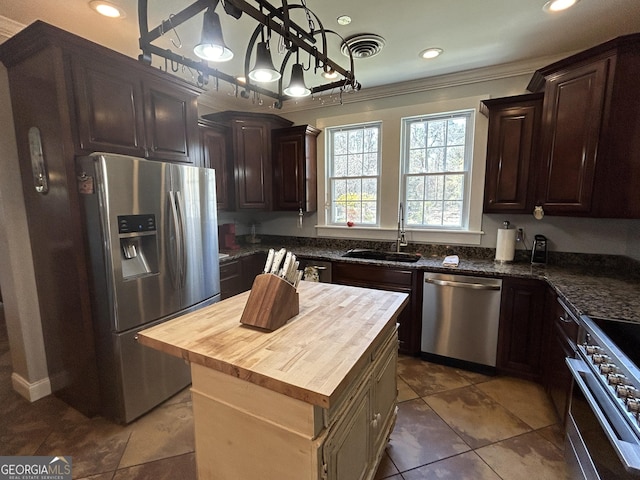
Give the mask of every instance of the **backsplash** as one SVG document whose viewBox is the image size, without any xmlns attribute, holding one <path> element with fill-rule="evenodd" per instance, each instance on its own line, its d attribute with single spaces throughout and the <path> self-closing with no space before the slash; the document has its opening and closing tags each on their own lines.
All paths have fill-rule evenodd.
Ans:
<svg viewBox="0 0 640 480">
<path fill-rule="evenodd" d="M 610 255 L 548 251 L 548 264 L 566 267 L 588 267 L 595 270 L 600 269 L 614 269 L 640 278 L 640 261 L 622 255 Z M 359 248 L 386 251 L 395 251 L 396 247 L 395 242 L 321 238 L 309 237 L 297 237 L 273 235 L 259 235 L 265 245 L 279 245 L 309 247 L 332 250 L 346 250 Z M 448 255 L 458 255 L 461 259 L 468 258 L 490 260 L 495 259 L 495 248 L 412 243 L 401 250 L 412 253 L 420 253 L 424 258 L 432 257 L 443 258 Z M 514 263 L 529 263 L 531 254 L 530 250 L 516 249 Z M 238 240 L 242 243 L 247 244 L 248 236 Z"/>
</svg>

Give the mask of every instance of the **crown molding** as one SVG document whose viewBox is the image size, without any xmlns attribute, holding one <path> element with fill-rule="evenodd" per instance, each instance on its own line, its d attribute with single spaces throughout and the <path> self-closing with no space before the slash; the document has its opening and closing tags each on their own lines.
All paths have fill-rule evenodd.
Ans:
<svg viewBox="0 0 640 480">
<path fill-rule="evenodd" d="M 567 56 L 563 54 L 536 58 L 530 60 L 510 63 L 430 77 L 404 82 L 373 87 L 364 87 L 358 92 L 345 93 L 342 98 L 342 104 L 354 104 L 386 98 L 419 93 L 441 89 L 511 78 L 526 75 L 531 75 L 538 69 Z M 337 97 L 337 95 L 321 95 L 300 100 L 289 100 L 285 102 L 281 110 L 273 109 L 270 98 L 264 98 L 264 105 L 258 105 L 240 97 L 225 95 L 220 92 L 209 92 L 204 93 L 199 99 L 199 103 L 216 110 L 233 109 L 247 111 L 262 111 L 268 109 L 280 114 L 291 112 L 306 111 L 313 109 L 334 107 L 339 104 L 334 102 L 322 102 L 323 98 Z"/>
<path fill-rule="evenodd" d="M 26 26 L 20 23 L 1 15 L 0 16 L 0 42 L 5 40 L 13 36 L 21 30 L 25 28 Z"/>
</svg>

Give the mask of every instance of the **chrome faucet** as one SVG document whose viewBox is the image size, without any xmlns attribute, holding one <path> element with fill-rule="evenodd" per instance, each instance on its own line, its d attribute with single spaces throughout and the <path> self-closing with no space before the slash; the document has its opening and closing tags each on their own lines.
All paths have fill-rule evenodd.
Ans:
<svg viewBox="0 0 640 480">
<path fill-rule="evenodd" d="M 400 202 L 399 205 L 398 221 L 397 234 L 396 248 L 396 252 L 400 252 L 402 247 L 406 247 L 408 244 L 405 237 L 404 222 L 404 211 L 402 202 Z"/>
</svg>

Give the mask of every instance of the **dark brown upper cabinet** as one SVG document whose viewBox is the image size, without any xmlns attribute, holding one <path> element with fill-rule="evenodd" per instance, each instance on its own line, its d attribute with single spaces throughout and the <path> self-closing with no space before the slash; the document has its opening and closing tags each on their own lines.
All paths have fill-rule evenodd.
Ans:
<svg viewBox="0 0 640 480">
<path fill-rule="evenodd" d="M 78 128 L 80 149 L 88 151 L 106 151 L 144 157 L 146 153 L 144 131 L 144 115 L 142 85 L 136 77 L 99 62 L 89 64 L 75 61 L 72 65 L 75 97 L 78 105 Z"/>
<path fill-rule="evenodd" d="M 79 148 L 87 152 L 106 151 L 165 161 L 194 163 L 198 161 L 199 155 L 197 128 L 197 90 L 164 80 L 160 81 L 128 70 L 117 64 L 91 58 L 75 57 L 71 63 L 74 85 L 74 93 L 78 115 Z"/>
<path fill-rule="evenodd" d="M 235 210 L 234 190 L 234 178 L 231 151 L 231 144 L 230 127 L 213 122 L 201 120 L 199 124 L 200 140 L 202 150 L 201 154 L 202 166 L 215 169 L 216 179 L 217 204 L 219 210 Z"/>
<path fill-rule="evenodd" d="M 489 128 L 486 165 L 484 208 L 484 213 L 531 213 L 533 207 L 538 151 L 540 121 L 542 108 L 543 93 L 485 100 L 481 103 L 481 111 L 489 117 Z"/>
<path fill-rule="evenodd" d="M 272 138 L 273 146 L 274 176 L 274 210 L 289 211 L 315 212 L 317 208 L 317 140 L 320 130 L 308 125 L 302 125 L 287 128 L 274 130 Z"/>
<path fill-rule="evenodd" d="M 149 158 L 174 162 L 186 162 L 195 163 L 199 162 L 200 149 L 197 126 L 198 119 L 197 102 L 197 96 L 192 90 L 172 84 L 155 80 L 148 80 L 143 82 L 143 88 L 145 103 L 146 142 Z"/>
<path fill-rule="evenodd" d="M 545 214 L 621 218 L 640 218 L 640 195 L 636 192 L 640 181 L 640 90 L 637 85 L 640 77 L 640 33 L 620 37 L 562 60 L 539 70 L 535 73 L 528 87 L 530 91 L 544 91 L 544 97 L 541 128 L 541 170 L 543 174 L 538 177 L 535 204 L 543 207 Z"/>
<path fill-rule="evenodd" d="M 206 120 L 231 126 L 231 131 L 235 187 L 235 201 L 237 210 L 261 210 L 268 211 L 274 209 L 273 190 L 272 131 L 279 128 L 290 127 L 292 122 L 276 115 L 233 111 L 227 111 L 202 116 Z"/>
</svg>

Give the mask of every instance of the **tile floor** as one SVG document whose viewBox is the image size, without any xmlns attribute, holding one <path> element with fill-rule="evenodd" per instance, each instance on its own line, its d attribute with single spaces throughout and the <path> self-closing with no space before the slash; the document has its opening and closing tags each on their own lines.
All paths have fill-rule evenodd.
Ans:
<svg viewBox="0 0 640 480">
<path fill-rule="evenodd" d="M 549 402 L 539 385 L 508 377 L 491 377 L 428 363 L 409 357 L 401 357 L 398 367 L 399 411 L 397 423 L 375 479 L 404 480 L 435 479 L 470 480 L 568 479 L 563 459 L 562 436 Z M 56 398 L 51 396 L 30 404 L 11 389 L 11 363 L 5 326 L 0 309 L 0 455 L 73 455 L 73 477 L 101 480 L 148 479 L 159 480 L 196 479 L 191 401 L 188 388 L 127 427 L 116 425 L 102 418 L 88 419 Z"/>
</svg>

